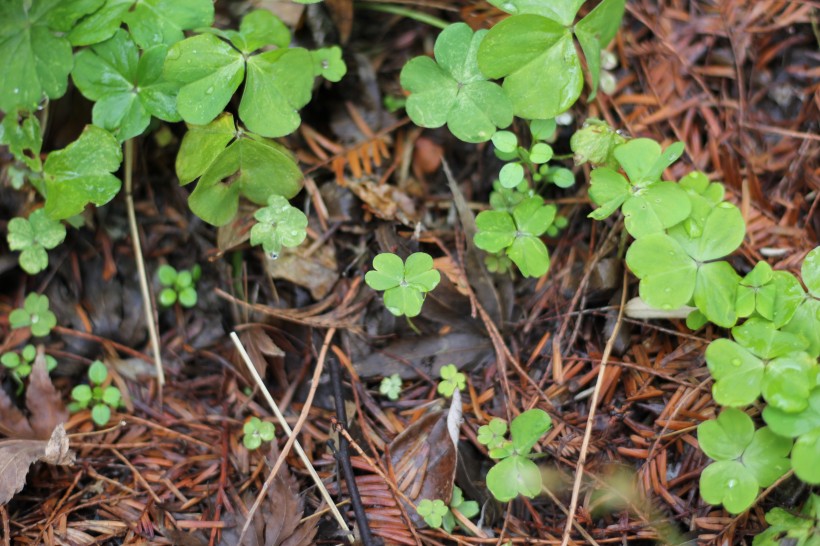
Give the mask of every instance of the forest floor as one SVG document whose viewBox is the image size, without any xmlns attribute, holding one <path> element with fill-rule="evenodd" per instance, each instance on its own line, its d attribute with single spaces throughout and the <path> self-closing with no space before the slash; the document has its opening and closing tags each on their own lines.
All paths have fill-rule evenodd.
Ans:
<svg viewBox="0 0 820 546">
<path fill-rule="evenodd" d="M 65 401 L 93 359 L 104 359 L 124 395 L 124 407 L 111 423 L 122 423 L 99 433 L 86 410 L 73 414 L 65 425 L 77 458 L 74 466 L 33 466 L 26 488 L 0 511 L 0 544 L 175 544 L 189 546 L 237 543 L 247 513 L 279 454 L 287 447 L 285 462 L 253 519 L 247 544 L 296 545 L 345 543 L 320 493 L 229 336 L 235 330 L 290 426 L 299 425 L 298 441 L 349 523 L 355 520 L 329 444 L 339 446 L 333 386 L 341 382 L 357 479 L 370 527 L 387 544 L 560 544 L 579 458 L 586 459 L 571 544 L 747 544 L 765 525 L 763 514 L 772 505 L 793 505 L 808 494 L 796 480 L 783 482 L 738 518 L 702 502 L 697 481 L 709 459 L 699 450 L 694 428 L 716 414 L 703 349 L 718 334 L 710 327 L 691 333 L 682 321 L 640 321 L 618 316 L 624 282 L 631 298 L 638 288 L 618 257 L 623 222 L 591 223 L 587 167 L 575 168 L 576 186 L 545 196 L 570 223 L 560 235 L 549 239 L 551 270 L 541 280 L 499 275 L 482 287 L 480 300 L 464 286 L 461 265 L 469 249 L 454 206 L 453 186 L 475 212 L 483 207 L 500 164 L 490 146 L 461 144 L 445 130 L 423 130 L 384 108 L 384 97 L 402 97 L 397 75 L 408 58 L 430 50 L 438 29 L 349 0 L 328 1 L 290 15 L 301 27 L 296 38 L 343 46 L 349 72 L 340 84 L 324 85 L 303 115 L 304 125 L 286 141 L 297 154 L 307 178 L 306 190 L 292 202 L 311 213 L 308 242 L 274 261 L 244 242 L 242 219 L 216 231 L 191 214 L 174 174 L 174 146 L 150 137 L 138 141 L 135 200 L 148 271 L 166 262 L 178 268 L 202 267 L 196 308 L 162 310 L 159 320 L 166 383 L 160 392 L 150 351 L 123 199 L 119 197 L 51 254 L 51 269 L 36 278 L 23 275 L 9 251 L 0 258 L 0 316 L 6 317 L 30 290 L 48 295 L 59 322 L 44 348 L 60 362 L 52 380 Z M 598 117 L 629 135 L 686 143 L 684 157 L 669 169 L 674 180 L 695 168 L 722 182 L 747 221 L 747 238 L 731 260 L 740 272 L 761 260 L 794 273 L 820 234 L 818 3 L 783 0 L 629 0 L 623 25 L 611 48 L 618 60 L 615 91 L 575 105 L 569 125 L 561 127 L 555 153 L 569 154 L 568 136 L 588 117 Z M 372 465 L 399 447 L 392 440 L 415 422 L 414 439 L 433 433 L 440 399 L 435 389 L 440 367 L 451 362 L 467 375 L 456 484 L 485 508 L 480 528 L 446 532 L 409 526 L 388 482 Z M 549 412 L 554 426 L 536 448 L 547 455 L 539 461 L 550 495 L 500 504 L 493 501 L 481 479 L 490 462 L 474 431 L 493 416 L 508 417 L 533 406 Z M 392 316 L 362 279 L 377 252 L 423 250 L 433 255 L 443 280 L 412 324 Z M 503 15 L 486 2 L 425 0 L 387 3 L 482 29 Z M 54 106 L 45 149 L 63 147 L 90 119 L 88 102 L 72 93 Z M 243 423 L 252 415 L 276 424 L 277 437 L 268 449 L 249 451 L 242 444 Z M 0 193 L 0 228 L 31 205 L 32 197 L 4 186 Z M 590 445 L 582 445 L 604 348 L 612 337 L 612 352 L 601 380 Z M 380 380 L 395 372 L 404 380 L 399 398 L 393 402 L 379 393 Z M 2 322 L 0 352 L 24 342 Z M 177 142 L 184 128 L 171 125 L 167 138 Z M 454 184 L 448 183 L 440 157 L 451 169 Z M 220 13 L 226 26 L 234 15 Z"/>
</svg>

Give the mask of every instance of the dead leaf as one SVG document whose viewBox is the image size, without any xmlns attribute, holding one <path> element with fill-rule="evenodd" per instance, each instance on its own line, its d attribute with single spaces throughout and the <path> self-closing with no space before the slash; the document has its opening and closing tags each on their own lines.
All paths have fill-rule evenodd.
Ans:
<svg viewBox="0 0 820 546">
<path fill-rule="evenodd" d="M 418 219 L 418 213 L 412 199 L 399 189 L 387 184 L 380 185 L 366 179 L 360 180 L 347 179 L 345 185 L 363 201 L 374 215 L 385 220 L 397 220 L 408 226 L 414 226 Z"/>
<path fill-rule="evenodd" d="M 74 463 L 75 457 L 74 453 L 69 450 L 69 443 L 63 424 L 58 424 L 54 429 L 49 440 L 15 439 L 0 440 L 0 505 L 5 505 L 18 492 L 24 487 L 29 468 L 34 463 L 40 461 L 55 465 L 69 465 Z"/>
<path fill-rule="evenodd" d="M 304 512 L 304 502 L 299 494 L 295 478 L 283 467 L 269 488 L 266 497 L 254 515 L 251 527 L 244 537 L 242 546 L 310 546 L 319 527 L 313 522 L 300 523 Z M 246 509 L 238 508 L 236 514 L 236 525 L 223 531 L 221 546 L 234 546 L 238 544 L 239 534 L 245 522 L 244 514 L 254 504 L 254 496 L 248 492 L 243 499 Z M 274 447 L 268 453 L 269 465 L 273 465 L 279 450 Z"/>
<path fill-rule="evenodd" d="M 18 408 L 4 390 L 0 389 L 0 432 L 12 438 L 21 439 L 36 439 L 45 440 L 49 438 L 56 426 L 68 420 L 69 414 L 58 391 L 54 388 L 46 368 L 45 356 L 42 346 L 39 346 L 37 355 L 29 379 L 29 384 L 26 391 L 26 406 L 30 413 L 30 417 L 26 417 L 24 413 Z"/>
<path fill-rule="evenodd" d="M 453 489 L 456 471 L 458 432 L 461 421 L 461 398 L 459 392 L 455 390 L 450 409 L 427 413 L 397 436 L 391 443 L 389 448 L 390 462 L 399 488 L 416 506 L 423 499 L 435 500 L 440 499 L 449 504 Z M 405 504 L 405 508 L 411 520 L 418 526 L 425 526 L 423 518 L 419 516 L 416 509 Z"/>
<path fill-rule="evenodd" d="M 284 247 L 278 258 L 274 260 L 266 258 L 266 269 L 272 278 L 286 280 L 308 289 L 315 300 L 320 300 L 329 294 L 338 280 L 337 265 L 334 251 L 331 246 L 327 245 L 322 246 L 310 254 L 306 253 L 309 247 L 307 241 L 295 249 Z"/>
<path fill-rule="evenodd" d="M 251 360 L 260 376 L 264 378 L 266 375 L 269 362 L 266 357 L 270 357 L 274 359 L 274 373 L 279 384 L 287 384 L 287 378 L 284 371 L 283 357 L 285 356 L 285 352 L 277 346 L 267 333 L 260 327 L 251 327 L 239 333 L 243 346 L 246 348 Z M 245 367 L 241 366 L 240 368 L 247 377 L 247 379 L 252 380 Z"/>
</svg>

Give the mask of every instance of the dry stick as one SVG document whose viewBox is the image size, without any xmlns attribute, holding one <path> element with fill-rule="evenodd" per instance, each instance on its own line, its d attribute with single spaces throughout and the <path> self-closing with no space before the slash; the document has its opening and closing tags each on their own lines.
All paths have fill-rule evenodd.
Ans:
<svg viewBox="0 0 820 546">
<path fill-rule="evenodd" d="M 241 545 L 255 514 L 277 474 L 291 448 L 296 445 L 295 451 L 305 463 L 306 467 L 317 484 L 323 497 L 328 504 L 342 529 L 347 532 L 348 541 L 355 542 L 347 525 L 303 450 L 296 440 L 298 434 L 307 417 L 318 386 L 329 344 L 337 328 L 329 328 L 320 351 L 307 398 L 298 420 L 292 430 L 290 428 L 276 405 L 235 332 L 231 332 L 231 337 L 246 365 L 263 392 L 289 438 L 279 455 L 269 475 L 248 514 L 237 543 Z"/>
<path fill-rule="evenodd" d="M 573 526 L 587 453 L 603 379 L 607 363 L 622 322 L 624 311 L 627 289 L 627 273 L 624 271 L 620 307 L 615 325 L 603 352 L 594 390 L 590 404 L 590 408 L 578 461 L 567 521 L 563 534 L 561 546 L 567 546 Z"/>
<path fill-rule="evenodd" d="M 141 296 L 144 303 L 145 319 L 147 324 L 151 346 L 153 351 L 160 396 L 161 401 L 162 386 L 165 382 L 164 372 L 161 357 L 159 339 L 156 324 L 154 320 L 154 308 L 149 289 L 136 219 L 134 203 L 132 193 L 132 175 L 134 159 L 134 146 L 133 139 L 128 139 L 125 143 L 125 193 L 129 225 L 139 277 Z"/>
</svg>

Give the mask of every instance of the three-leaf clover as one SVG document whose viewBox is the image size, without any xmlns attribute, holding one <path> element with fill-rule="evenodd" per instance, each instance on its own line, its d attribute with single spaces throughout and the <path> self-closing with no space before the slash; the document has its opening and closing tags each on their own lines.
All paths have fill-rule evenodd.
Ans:
<svg viewBox="0 0 820 546">
<path fill-rule="evenodd" d="M 177 111 L 186 122 L 196 125 L 207 125 L 221 113 L 244 80 L 244 89 L 238 109 L 239 116 L 250 131 L 266 137 L 278 137 L 286 135 L 297 129 L 302 121 L 297 111 L 309 102 L 314 78 L 313 71 L 304 69 L 314 64 L 308 51 L 301 48 L 288 48 L 291 34 L 280 19 L 267 10 L 254 10 L 241 20 L 239 31 L 218 31 L 212 28 L 209 33 L 190 37 L 171 46 L 165 61 L 164 73 L 166 78 L 181 85 L 177 99 Z M 256 53 L 265 46 L 277 46 L 274 50 Z"/>
<path fill-rule="evenodd" d="M 700 492 L 705 501 L 714 505 L 723 504 L 727 511 L 734 514 L 742 513 L 754 502 L 760 487 L 769 487 L 789 469 L 788 455 L 792 445 L 791 440 L 777 435 L 767 427 L 755 431 L 752 419 L 740 410 L 730 408 L 723 411 L 716 420 L 706 421 L 698 426 L 698 440 L 701 448 L 714 462 L 705 468 L 700 479 Z"/>
<path fill-rule="evenodd" d="M 650 139 L 641 138 L 631 140 L 616 147 L 613 152 L 613 156 L 623 169 L 627 177 L 608 167 L 595 168 L 591 173 L 590 199 L 600 207 L 588 215 L 593 219 L 602 220 L 608 217 L 621 206 L 626 229 L 636 239 L 654 233 L 658 233 L 683 221 L 690 215 L 691 205 L 686 193 L 675 182 L 659 181 L 664 169 L 680 157 L 683 151 L 683 143 L 677 142 L 663 151 L 658 143 Z"/>
<path fill-rule="evenodd" d="M 343 78 L 347 71 L 346 65 L 342 59 L 342 50 L 337 46 L 333 46 L 328 48 L 321 48 L 310 52 L 314 68 L 314 76 L 321 76 L 327 80 L 333 82 L 338 82 Z"/>
<path fill-rule="evenodd" d="M 266 205 L 271 195 L 279 195 L 287 199 L 292 198 L 302 188 L 302 174 L 292 154 L 278 143 L 237 128 L 230 113 L 225 113 L 206 126 L 190 126 L 182 141 L 176 163 L 176 171 L 181 185 L 185 185 L 199 178 L 197 186 L 189 197 L 189 206 L 194 213 L 208 223 L 218 226 L 225 225 L 233 219 L 238 209 L 239 197 L 243 196 L 258 205 Z"/>
<path fill-rule="evenodd" d="M 268 200 L 268 205 L 256 211 L 254 218 L 258 221 L 251 229 L 250 239 L 251 245 L 262 245 L 264 251 L 273 258 L 278 257 L 283 246 L 291 248 L 299 246 L 306 237 L 306 229 L 308 222 L 306 215 L 300 210 L 290 205 L 287 199 L 279 195 L 273 195 Z"/>
<path fill-rule="evenodd" d="M 464 373 L 459 372 L 457 367 L 453 364 L 448 364 L 441 367 L 440 372 L 439 371 L 441 379 L 437 388 L 438 393 L 448 398 L 451 397 L 456 389 L 460 391 L 466 389 L 466 377 Z"/>
<path fill-rule="evenodd" d="M 551 426 L 551 419 L 547 413 L 539 409 L 532 409 L 522 413 L 513 420 L 510 426 L 511 442 L 504 441 L 499 443 L 493 437 L 492 441 L 499 446 L 491 450 L 490 457 L 502 459 L 491 468 L 486 477 L 487 486 L 498 501 L 503 502 L 511 500 L 520 494 L 533 498 L 541 492 L 542 485 L 541 474 L 537 466 L 531 459 L 531 450 L 541 437 Z"/>
<path fill-rule="evenodd" d="M 366 273 L 365 280 L 368 285 L 375 290 L 384 291 L 383 300 L 388 311 L 397 316 L 405 315 L 411 318 L 420 314 L 426 293 L 433 290 L 440 281 L 440 273 L 434 268 L 432 258 L 428 254 L 421 252 L 410 254 L 405 263 L 396 254 L 388 253 L 382 253 L 376 256 L 373 261 L 374 269 Z"/>
<path fill-rule="evenodd" d="M 89 368 L 88 375 L 91 385 L 78 385 L 72 391 L 71 395 L 74 401 L 69 406 L 69 411 L 76 412 L 91 406 L 91 415 L 93 422 L 102 427 L 109 422 L 112 409 L 117 409 L 122 403 L 122 394 L 117 387 L 110 385 L 103 387 L 108 377 L 108 369 L 101 361 L 95 360 Z"/>
<path fill-rule="evenodd" d="M 400 376 L 396 373 L 392 374 L 392 375 L 384 377 L 381 382 L 379 388 L 379 392 L 391 400 L 397 400 L 401 391 L 402 381 Z"/>
<path fill-rule="evenodd" d="M 775 507 L 766 514 L 765 518 L 770 527 L 762 533 L 756 536 L 753 540 L 752 546 L 780 546 L 786 544 L 793 546 L 816 546 L 820 541 L 820 496 L 810 493 L 809 497 L 798 515 L 782 508 Z"/>
<path fill-rule="evenodd" d="M 48 264 L 48 258 L 47 249 L 52 249 L 62 243 L 66 235 L 65 226 L 60 222 L 49 218 L 43 209 L 38 209 L 29 215 L 29 219 L 21 218 L 15 218 L 9 221 L 7 238 L 10 250 L 20 250 L 19 262 L 24 271 L 32 275 L 38 273 L 46 268 Z"/>
<path fill-rule="evenodd" d="M 61 150 L 50 152 L 44 166 L 46 195 L 45 212 L 54 219 L 65 219 L 81 213 L 87 204 L 93 203 L 99 206 L 106 204 L 117 194 L 121 186 L 120 180 L 111 173 L 119 169 L 122 159 L 122 152 L 118 141 L 107 130 L 88 124 L 77 140 Z"/>
<path fill-rule="evenodd" d="M 22 385 L 22 379 L 30 375 L 37 351 L 33 345 L 27 344 L 19 353 L 13 352 L 7 352 L 0 356 L 0 362 L 4 367 L 8 368 L 12 376 L 18 383 Z M 57 365 L 56 359 L 50 355 L 45 355 L 46 365 L 47 371 L 52 371 Z"/>
<path fill-rule="evenodd" d="M 448 26 L 438 37 L 434 47 L 435 60 L 429 57 L 416 57 L 405 65 L 400 76 L 401 86 L 411 93 L 406 104 L 407 112 L 413 122 L 422 127 L 437 128 L 445 124 L 456 137 L 467 142 L 482 142 L 491 138 L 497 128 L 507 127 L 513 120 L 512 105 L 501 87 L 489 80 L 478 68 L 475 54 L 486 34 L 487 30 L 480 30 L 474 33 L 466 23 L 456 23 Z"/>
<path fill-rule="evenodd" d="M 42 165 L 40 154 L 43 140 L 39 120 L 35 115 L 27 112 L 7 112 L 0 126 L 0 144 L 8 146 L 10 151 L 18 161 L 22 161 L 28 168 L 35 172 L 42 171 Z"/>
<path fill-rule="evenodd" d="M 474 238 L 476 246 L 488 252 L 496 253 L 505 250 L 507 255 L 519 268 L 525 277 L 539 277 L 545 274 L 549 267 L 549 252 L 540 237 L 546 232 L 555 218 L 556 208 L 552 205 L 545 205 L 542 198 L 536 195 L 525 199 L 513 208 L 512 213 L 499 210 L 483 211 L 476 218 L 477 233 Z"/>
<path fill-rule="evenodd" d="M 446 532 L 451 533 L 456 526 L 456 520 L 453 514 L 454 509 L 466 518 L 471 518 L 477 515 L 480 510 L 477 501 L 465 500 L 462 490 L 458 486 L 454 486 L 452 495 L 447 513 L 442 517 L 442 527 Z"/>
<path fill-rule="evenodd" d="M 506 442 L 505 436 L 507 432 L 507 424 L 505 420 L 495 417 L 486 425 L 482 425 L 477 432 L 477 438 L 480 443 L 486 445 L 489 451 L 500 447 Z"/>
<path fill-rule="evenodd" d="M 774 319 L 775 302 L 777 295 L 777 289 L 774 283 L 774 272 L 767 262 L 758 262 L 754 268 L 740 281 L 737 294 L 736 306 L 739 316 L 749 316 L 755 312 L 762 317 L 770 321 Z"/>
<path fill-rule="evenodd" d="M 639 291 L 641 298 L 650 306 L 661 309 L 676 309 L 688 303 L 694 297 L 695 304 L 708 319 L 719 326 L 730 327 L 738 321 L 735 306 L 737 289 L 740 278 L 731 265 L 724 261 L 714 261 L 729 254 L 739 247 L 745 235 L 745 226 L 741 213 L 734 205 L 724 202 L 713 208 L 704 224 L 702 234 L 696 238 L 690 238 L 684 227 L 676 226 L 667 233 L 653 233 L 637 239 L 630 247 L 626 255 L 627 265 L 640 280 Z"/>
<path fill-rule="evenodd" d="M 120 29 L 109 39 L 77 53 L 72 77 L 77 87 L 85 97 L 95 102 L 92 112 L 93 123 L 109 131 L 121 141 L 137 136 L 147 128 L 152 116 L 171 122 L 181 120 L 176 110 L 176 95 L 180 85 L 165 80 L 162 76 L 163 65 L 167 51 L 167 46 L 159 45 L 146 49 L 140 57 L 136 44 L 125 30 Z"/>
<path fill-rule="evenodd" d="M 573 39 L 573 30 L 581 44 L 590 72 L 593 95 L 597 86 L 601 48 L 607 45 L 615 35 L 624 9 L 625 0 L 605 0 L 573 27 L 572 23 L 581 2 L 535 2 L 524 0 L 496 2 L 501 8 L 516 14 L 495 25 L 484 39 L 478 51 L 478 66 L 487 77 L 496 79 L 504 78 L 503 88 L 512 101 L 515 115 L 528 119 L 550 119 L 568 109 L 580 97 L 583 81 L 581 65 Z"/>
<path fill-rule="evenodd" d="M 48 335 L 53 327 L 57 324 L 56 316 L 49 308 L 49 300 L 47 296 L 34 293 L 30 293 L 26 297 L 22 308 L 14 309 L 9 316 L 9 322 L 12 328 L 15 329 L 26 327 L 30 327 L 31 333 L 36 337 L 43 337 Z"/>
<path fill-rule="evenodd" d="M 249 450 L 254 450 L 260 447 L 263 441 L 268 442 L 272 441 L 275 436 L 275 428 L 273 424 L 267 421 L 263 421 L 256 417 L 252 417 L 243 425 L 243 445 Z"/>
<path fill-rule="evenodd" d="M 429 499 L 422 499 L 419 503 L 416 509 L 418 513 L 431 528 L 440 528 L 443 522 L 443 518 L 448 514 L 449 510 L 446 504 L 440 499 L 431 500 Z"/>
<path fill-rule="evenodd" d="M 796 438 L 811 431 L 820 427 L 820 387 L 815 387 L 813 391 L 809 395 L 806 408 L 799 412 L 787 412 L 772 405 L 767 405 L 764 409 L 762 415 L 764 420 L 771 430 L 777 434 L 785 437 Z"/>
<path fill-rule="evenodd" d="M 796 335 L 776 329 L 771 322 L 758 318 L 753 318 L 731 330 L 736 341 L 720 338 L 712 342 L 706 350 L 706 358 L 709 369 L 716 381 L 713 387 L 713 398 L 721 405 L 738 407 L 750 404 L 761 394 L 771 406 L 790 413 L 802 412 L 808 405 L 808 397 L 815 385 L 818 368 L 816 362 L 803 351 L 806 346 L 805 341 Z"/>
<path fill-rule="evenodd" d="M 178 271 L 168 264 L 164 264 L 158 268 L 157 275 L 162 287 L 159 297 L 159 301 L 163 307 L 169 307 L 178 301 L 183 307 L 192 308 L 196 305 L 198 298 L 196 290 L 196 284 L 201 274 L 201 268 L 197 264 L 190 270 L 182 270 Z"/>
</svg>

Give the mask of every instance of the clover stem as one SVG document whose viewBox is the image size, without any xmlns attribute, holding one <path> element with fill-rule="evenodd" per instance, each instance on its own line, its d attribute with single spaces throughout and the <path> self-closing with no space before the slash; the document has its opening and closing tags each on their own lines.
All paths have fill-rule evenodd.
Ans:
<svg viewBox="0 0 820 546">
<path fill-rule="evenodd" d="M 409 317 L 405 315 L 406 320 L 409 326 L 417 335 L 421 335 L 421 333 L 417 326 L 415 325 Z"/>
<path fill-rule="evenodd" d="M 165 382 L 164 372 L 162 363 L 158 333 L 156 324 L 154 320 L 154 307 L 150 295 L 135 212 L 132 192 L 133 180 L 134 148 L 133 139 L 127 139 L 124 144 L 125 169 L 124 173 L 126 202 L 129 225 L 139 277 L 141 294 L 144 305 L 145 318 L 148 329 L 150 342 L 153 352 L 159 390 L 160 401 L 162 394 L 162 387 Z"/>
</svg>

